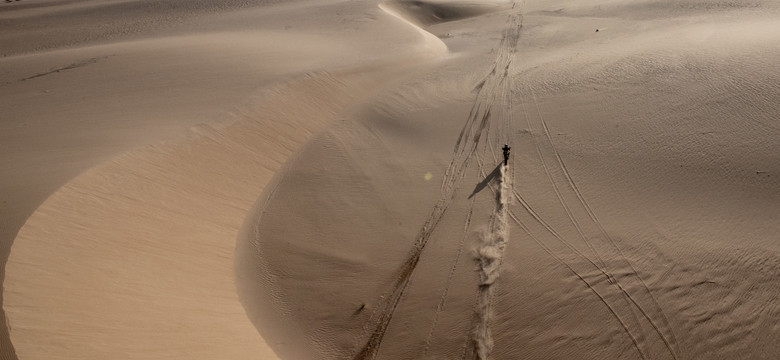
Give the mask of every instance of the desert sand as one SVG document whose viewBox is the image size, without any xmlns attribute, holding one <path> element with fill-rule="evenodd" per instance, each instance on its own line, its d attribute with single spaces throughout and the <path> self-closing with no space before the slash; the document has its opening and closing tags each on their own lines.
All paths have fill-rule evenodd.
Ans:
<svg viewBox="0 0 780 360">
<path fill-rule="evenodd" d="M 780 2 L 586 0 L 582 1 L 434 0 L 344 1 L 24 0 L 0 3 L 0 318 L 0 359 L 777 359 L 780 355 L 780 17 Z M 504 167 L 501 146 L 511 145 L 511 156 Z"/>
</svg>

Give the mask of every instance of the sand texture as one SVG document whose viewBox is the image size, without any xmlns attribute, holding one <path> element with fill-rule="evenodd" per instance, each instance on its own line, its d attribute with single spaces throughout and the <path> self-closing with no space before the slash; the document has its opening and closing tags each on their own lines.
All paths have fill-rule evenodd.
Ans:
<svg viewBox="0 0 780 360">
<path fill-rule="evenodd" d="M 26 0 L 0 3 L 0 359 L 350 359 L 780 359 L 780 17 L 780 2 L 620 0 L 552 1 L 464 0 L 308 1 L 232 0 Z M 501 146 L 512 146 L 505 166 Z"/>
</svg>

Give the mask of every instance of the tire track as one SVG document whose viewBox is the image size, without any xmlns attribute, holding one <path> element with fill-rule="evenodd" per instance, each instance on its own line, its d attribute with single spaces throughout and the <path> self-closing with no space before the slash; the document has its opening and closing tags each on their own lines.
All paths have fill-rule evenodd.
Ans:
<svg viewBox="0 0 780 360">
<path fill-rule="evenodd" d="M 587 280 L 576 270 L 572 266 L 557 255 L 525 226 L 513 212 L 510 211 L 509 214 L 516 224 L 543 249 L 547 253 L 568 270 L 592 292 L 605 306 L 613 317 L 616 319 L 632 342 L 639 355 L 644 360 L 648 360 L 644 352 L 643 352 L 635 335 L 633 335 L 630 329 L 623 319 L 619 316 L 614 308 L 596 288 L 592 283 Z M 529 208 L 524 206 L 528 212 Z"/>
<path fill-rule="evenodd" d="M 581 224 L 577 219 L 568 203 L 565 201 L 560 188 L 552 175 L 542 152 L 540 145 L 532 134 L 531 138 L 537 153 L 540 162 L 548 179 L 552 185 L 558 201 L 566 213 L 569 220 L 575 228 L 580 239 L 589 249 L 595 258 L 595 262 L 582 253 L 577 251 L 582 258 L 588 258 L 588 260 L 606 279 L 609 284 L 618 287 L 627 306 L 631 307 L 632 303 L 638 307 L 637 303 L 630 294 L 623 287 L 609 269 L 605 262 L 591 242 L 589 241 Z M 634 312 L 630 311 L 630 315 L 639 330 L 638 340 L 640 345 L 643 343 L 644 335 L 639 320 Z M 533 98 L 536 111 L 539 117 L 543 122 L 543 116 L 534 95 Z M 529 130 L 533 129 L 523 102 L 524 115 Z M 574 248 L 572 245 L 566 244 L 570 248 Z M 640 306 L 639 312 L 643 312 Z"/>
<path fill-rule="evenodd" d="M 558 262 L 564 266 L 588 288 L 607 308 L 609 312 L 621 326 L 631 341 L 637 352 L 641 358 L 646 360 L 647 356 L 641 348 L 639 339 L 631 330 L 629 326 L 623 318 L 618 314 L 618 310 L 606 300 L 606 296 L 596 289 L 596 284 L 589 281 L 578 271 L 572 265 L 565 261 L 536 236 L 525 224 L 520 221 L 519 217 L 510 210 L 507 215 L 546 252 Z M 509 187 L 516 199 L 520 202 L 524 209 L 532 218 L 546 229 L 551 234 L 581 259 L 590 264 L 597 269 L 599 268 L 593 261 L 571 245 L 565 240 L 542 218 L 536 213 L 519 193 L 510 185 Z M 468 358 L 475 359 L 480 359 L 473 351 Z M 496 194 L 497 190 L 490 186 L 490 191 Z M 464 353 L 463 359 L 467 358 L 467 354 Z M 483 172 L 482 177 L 488 176 Z"/>
<path fill-rule="evenodd" d="M 463 233 L 460 239 L 455 257 L 449 270 L 445 286 L 436 309 L 432 323 L 425 342 L 425 346 L 422 355 L 424 357 L 426 356 L 430 347 L 434 331 L 441 313 L 444 307 L 454 275 L 460 260 L 465 242 L 471 223 L 475 201 L 475 199 L 472 199 L 469 207 L 464 225 Z"/>
<path fill-rule="evenodd" d="M 568 170 L 562 160 L 559 160 L 563 170 L 576 194 L 591 220 L 597 227 L 602 236 L 607 239 L 609 243 L 618 253 L 620 257 L 630 269 L 640 283 L 642 288 L 652 301 L 653 305 L 661 316 L 662 325 L 668 330 L 670 339 L 664 339 L 664 341 L 670 343 L 666 346 L 673 346 L 676 350 L 671 352 L 674 359 L 678 359 L 679 347 L 673 330 L 669 322 L 668 318 L 647 284 L 633 265 L 628 259 L 611 235 L 605 229 L 593 210 L 585 200 L 575 183 L 569 174 Z M 549 134 L 549 130 L 546 130 L 548 140 L 552 145 L 552 140 Z M 606 102 L 601 95 L 602 103 L 607 106 Z"/>
<path fill-rule="evenodd" d="M 557 255 L 535 235 L 531 231 L 526 225 L 522 223 L 516 215 L 510 210 L 508 214 L 530 237 L 558 262 L 565 266 L 574 275 L 585 284 L 588 289 L 592 291 L 607 308 L 610 313 L 618 322 L 624 330 L 642 359 L 648 359 L 640 346 L 640 341 L 635 334 L 633 334 L 625 320 L 620 316 L 614 306 L 609 303 L 603 294 L 596 289 L 596 284 L 590 282 L 578 271 L 571 265 Z M 510 186 L 515 199 L 519 201 L 526 212 L 546 230 L 580 258 L 598 270 L 599 268 L 593 261 L 571 245 L 565 240 L 542 218 L 534 211 L 523 197 Z M 478 359 L 473 352 L 470 358 L 474 359 Z M 495 194 L 496 190 L 491 186 L 490 189 Z M 483 173 L 483 177 L 488 175 Z M 467 354 L 464 354 L 464 360 Z"/>
<path fill-rule="evenodd" d="M 488 76 L 480 85 L 482 91 L 490 78 L 500 71 L 499 84 L 501 86 L 502 104 L 509 109 L 508 114 L 501 113 L 499 117 L 503 127 L 501 132 L 504 136 L 504 143 L 508 144 L 511 133 L 512 101 L 509 71 L 519 38 L 522 27 L 522 15 L 518 14 L 510 15 L 510 25 L 504 32 L 494 68 Z M 602 265 L 598 265 L 566 241 L 552 227 L 530 208 L 528 204 L 514 188 L 514 186 L 509 187 L 514 195 L 534 219 L 563 244 L 581 258 L 584 259 L 600 272 L 605 275 L 610 283 L 616 281 L 613 276 L 605 271 L 606 266 L 596 250 L 587 240 L 582 229 L 560 193 L 557 184 L 553 183 L 556 187 L 556 193 L 559 199 L 566 209 L 569 217 L 577 228 L 578 232 Z M 627 323 L 620 317 L 615 309 L 596 288 L 568 264 L 552 253 L 550 249 L 544 245 L 534 237 L 547 251 L 568 268 L 595 293 L 621 325 L 630 338 L 641 358 L 646 359 L 646 355 L 641 349 L 639 339 L 631 331 Z M 489 348 L 480 345 L 473 338 L 483 336 L 488 347 L 492 347 L 492 340 L 489 335 L 489 317 L 477 318 L 475 329 L 471 341 L 473 345 L 470 358 L 479 359 L 486 359 L 489 354 Z M 487 299 L 482 302 L 487 304 L 480 312 L 484 314 L 491 312 L 489 294 Z M 510 210 L 509 215 L 531 236 L 530 232 Z M 487 176 L 485 173 L 482 159 L 478 158 L 479 170 L 483 177 Z M 491 145 L 491 154 L 494 160 L 498 159 L 494 149 Z M 484 293 L 481 288 L 478 296 L 478 305 Z M 488 131 L 488 143 L 492 144 L 490 133 Z M 552 178 L 545 164 L 545 170 L 552 180 Z M 541 159 L 541 151 L 535 143 Z M 496 192 L 491 185 L 491 191 Z M 463 353 L 465 359 L 467 354 Z"/>
<path fill-rule="evenodd" d="M 554 236 L 571 251 L 594 268 L 607 280 L 608 284 L 615 286 L 621 291 L 623 300 L 626 301 L 627 306 L 631 307 L 631 303 L 624 297 L 631 297 L 608 269 L 606 265 L 597 252 L 587 239 L 582 228 L 565 200 L 544 159 L 540 145 L 532 135 L 531 136 L 540 162 L 547 176 L 555 191 L 557 199 L 565 211 L 570 221 L 576 229 L 580 239 L 588 245 L 588 247 L 593 253 L 600 265 L 584 254 L 569 242 L 565 240 L 556 232 Z M 641 346 L 644 342 L 644 335 L 639 320 L 633 311 L 628 312 L 639 330 L 637 335 L 632 333 L 628 324 L 621 316 L 618 309 L 613 305 L 606 302 L 606 298 L 599 293 L 600 300 L 610 307 L 610 311 L 623 326 L 628 335 L 637 348 L 637 351 L 642 354 Z M 524 114 L 529 130 L 533 129 L 530 123 L 528 115 L 524 103 L 522 103 Z M 552 233 L 552 227 L 544 221 L 544 227 Z M 539 216 L 533 213 L 534 217 L 538 221 L 543 222 Z M 537 105 L 537 115 L 542 116 Z M 533 97 L 535 105 L 537 100 Z M 529 205 L 527 209 L 532 212 Z M 595 290 L 595 284 L 589 284 L 593 286 Z M 524 205 L 528 205 L 526 201 Z"/>
<path fill-rule="evenodd" d="M 500 171 L 496 207 L 490 218 L 488 233 L 483 234 L 477 257 L 480 279 L 474 310 L 472 329 L 465 348 L 464 358 L 479 360 L 488 360 L 493 347 L 492 326 L 494 285 L 498 278 L 509 233 L 507 214 L 509 210 L 509 192 L 511 181 L 507 174 L 507 166 L 502 164 L 498 166 Z M 509 70 L 516 50 L 522 28 L 522 14 L 517 12 L 510 15 L 508 19 L 508 27 L 504 30 L 495 65 L 492 74 L 498 78 L 494 94 L 501 104 L 497 109 L 499 126 L 495 137 L 489 131 L 486 149 L 489 149 L 494 162 L 504 161 L 497 158 L 495 150 L 497 146 L 492 139 L 501 137 L 504 143 L 509 143 L 512 113 Z M 488 178 L 483 165 L 485 159 L 478 158 L 481 177 Z M 497 193 L 489 183 L 492 193 Z"/>
<path fill-rule="evenodd" d="M 365 344 L 352 358 L 358 360 L 375 359 L 392 318 L 410 282 L 410 278 L 419 261 L 420 257 L 432 234 L 448 208 L 456 190 L 464 177 L 464 173 L 477 149 L 481 139 L 490 129 L 491 110 L 496 98 L 497 89 L 506 76 L 511 59 L 510 55 L 514 50 L 518 41 L 521 24 L 517 13 L 509 16 L 509 28 L 504 31 L 496 59 L 490 72 L 480 84 L 478 93 L 467 120 L 456 141 L 452 159 L 445 173 L 440 190 L 442 195 L 433 208 L 417 236 L 409 255 L 399 270 L 387 296 L 381 296 L 377 309 L 378 317 L 372 314 L 370 321 L 375 322 L 374 329 Z"/>
<path fill-rule="evenodd" d="M 544 159 L 541 148 L 533 135 L 531 135 L 531 138 L 544 171 L 552 185 L 557 198 L 567 215 L 567 216 L 574 226 L 580 238 L 586 245 L 594 255 L 599 265 L 595 264 L 606 277 L 608 282 L 613 283 L 615 280 L 613 275 L 607 271 L 607 267 L 604 261 L 591 243 L 587 238 L 582 227 L 574 216 L 572 211 L 564 199 L 557 183 L 554 179 Z M 529 126 L 529 132 L 532 128 L 528 115 L 525 114 L 526 124 Z M 540 117 L 542 116 L 534 97 L 534 103 L 536 106 L 536 110 Z M 524 114 L 525 112 L 525 104 L 523 103 Z"/>
<path fill-rule="evenodd" d="M 532 92 L 532 96 L 545 137 L 570 188 L 577 198 L 580 205 L 587 213 L 590 221 L 598 228 L 601 234 L 619 254 L 622 260 L 632 270 L 632 274 L 637 277 L 644 290 L 651 299 L 662 319 L 664 325 L 673 336 L 671 328 L 667 319 L 660 306 L 647 285 L 639 276 L 636 270 L 616 243 L 604 228 L 589 205 L 585 200 L 576 184 L 573 180 L 552 139 L 546 121 L 539 108 L 536 96 Z M 625 287 L 611 273 L 592 245 L 587 240 L 581 226 L 561 195 L 560 190 L 548 169 L 546 165 L 538 143 L 533 139 L 534 143 L 545 171 L 554 187 L 557 196 L 583 241 L 587 243 L 590 249 L 595 253 L 601 264 L 600 268 L 590 261 L 608 279 L 609 283 L 617 288 L 631 305 L 636 309 L 653 329 L 658 336 L 673 359 L 678 359 L 677 353 L 673 347 L 672 342 L 676 343 L 676 340 L 670 341 L 647 311 Z M 638 319 L 635 320 L 640 330 L 641 326 Z"/>
</svg>

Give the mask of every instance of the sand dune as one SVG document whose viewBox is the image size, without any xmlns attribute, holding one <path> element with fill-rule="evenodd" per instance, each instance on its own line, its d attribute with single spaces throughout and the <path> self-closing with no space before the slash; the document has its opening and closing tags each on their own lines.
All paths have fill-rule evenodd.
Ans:
<svg viewBox="0 0 780 360">
<path fill-rule="evenodd" d="M 424 26 L 428 26 L 448 22 L 455 21 L 512 7 L 513 2 L 505 0 L 479 1 L 467 0 L 429 0 L 425 1 L 417 0 L 389 0 L 381 3 L 380 6 L 387 10 L 400 15 L 414 23 Z"/>
<path fill-rule="evenodd" d="M 412 80 L 366 104 L 366 109 L 309 144 L 258 206 L 239 250 L 253 255 L 237 258 L 245 273 L 261 272 L 239 286 L 253 288 L 242 297 L 261 300 L 247 309 L 260 329 L 294 328 L 280 337 L 318 345 L 303 356 L 289 348 L 290 357 L 367 359 L 462 358 L 671 358 L 772 358 L 777 334 L 777 243 L 777 180 L 765 175 L 776 172 L 777 107 L 777 66 L 766 66 L 776 52 L 773 22 L 753 9 L 688 4 L 664 6 L 649 3 L 627 15 L 615 13 L 625 5 L 611 2 L 569 10 L 562 4 L 528 4 L 513 11 L 429 27 L 453 48 L 464 49 L 424 79 Z M 492 227 L 498 176 L 490 179 L 504 141 L 512 144 L 510 230 L 494 295 L 488 297 L 474 268 L 484 261 L 479 245 Z M 768 4 L 763 10 L 776 16 L 777 9 Z M 475 24 L 497 24 L 476 30 Z M 259 293 L 274 288 L 272 297 Z"/>
<path fill-rule="evenodd" d="M 204 33 L 151 36 L 144 32 L 132 39 L 71 46 L 65 33 L 60 41 L 66 48 L 9 56 L 2 60 L 9 70 L 2 89 L 7 131 L 3 131 L 4 165 L 4 193 L 17 208 L 5 229 L 10 237 L 21 226 L 6 267 L 3 304 L 18 358 L 40 358 L 56 352 L 58 358 L 270 358 L 273 354 L 245 316 L 235 292 L 232 255 L 237 231 L 246 211 L 261 193 L 265 182 L 293 151 L 355 101 L 422 60 L 440 55 L 443 48 L 438 39 L 421 37 L 417 29 L 383 12 L 375 4 L 363 6 L 372 22 L 392 34 L 392 43 L 376 43 L 361 19 L 347 18 L 335 28 L 322 24 L 343 11 L 344 4 L 314 3 L 302 8 L 294 5 L 216 12 L 201 21 L 213 28 Z M 78 14 L 86 8 L 115 15 L 112 5 L 75 4 L 67 10 Z M 286 31 L 280 24 L 296 16 L 307 16 L 311 22 Z M 140 145 L 140 148 L 106 161 L 121 152 Z M 268 29 L 250 25 L 261 20 Z M 195 26 L 185 22 L 179 32 Z M 163 145 L 142 146 L 168 139 Z M 205 123 L 186 133 L 188 126 Z"/>
<path fill-rule="evenodd" d="M 780 7 L 773 2 L 615 0 L 530 2 L 453 0 L 325 1 L 23 1 L 0 5 L 0 150 L 2 211 L 0 259 L 4 261 L 2 304 L 8 327 L 0 335 L 0 359 L 168 358 L 355 359 L 775 359 L 780 353 L 779 219 L 780 53 Z M 504 168 L 500 147 L 510 143 L 513 156 Z"/>
</svg>

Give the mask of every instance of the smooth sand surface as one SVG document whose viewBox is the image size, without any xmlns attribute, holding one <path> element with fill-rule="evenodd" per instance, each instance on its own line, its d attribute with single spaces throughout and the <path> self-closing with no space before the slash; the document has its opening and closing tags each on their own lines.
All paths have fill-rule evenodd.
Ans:
<svg viewBox="0 0 780 360">
<path fill-rule="evenodd" d="M 99 32 L 91 43 L 71 45 L 65 30 L 62 48 L 29 51 L 30 43 L 21 40 L 16 47 L 4 47 L 2 99 L 3 117 L 3 243 L 6 255 L 13 244 L 4 277 L 3 307 L 7 315 L 11 341 L 19 358 L 274 358 L 270 350 L 245 315 L 236 295 L 232 256 L 239 227 L 267 181 L 292 152 L 355 101 L 420 61 L 445 53 L 441 41 L 370 4 L 316 2 L 273 5 L 251 4 L 235 9 L 201 11 L 164 33 L 147 33 L 157 25 L 157 12 L 149 9 L 150 27 L 138 25 L 138 36 L 124 34 L 120 40 L 103 39 Z M 131 3 L 69 3 L 49 11 L 80 17 L 87 9 L 101 13 L 97 20 L 109 22 Z M 5 16 L 22 19 L 26 10 L 37 20 L 39 7 L 3 10 Z M 371 27 L 378 26 L 392 43 L 376 41 Z M 364 9 L 366 18 L 343 17 L 338 14 Z M 6 333 L 2 356 L 14 358 Z M 191 4 L 173 2 L 169 5 L 186 9 Z M 290 20 L 308 18 L 304 24 Z"/>
<path fill-rule="evenodd" d="M 660 1 L 476 1 L 472 0 L 306 1 L 24 1 L 0 4 L 0 197 L 0 256 L 5 268 L 1 301 L 7 326 L 0 330 L 0 358 L 5 359 L 659 359 L 776 359 L 780 354 L 780 179 L 780 7 L 776 2 Z M 508 166 L 502 166 L 501 145 L 513 146 Z"/>
</svg>

